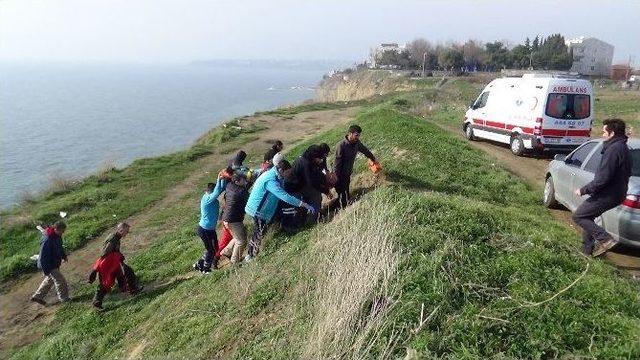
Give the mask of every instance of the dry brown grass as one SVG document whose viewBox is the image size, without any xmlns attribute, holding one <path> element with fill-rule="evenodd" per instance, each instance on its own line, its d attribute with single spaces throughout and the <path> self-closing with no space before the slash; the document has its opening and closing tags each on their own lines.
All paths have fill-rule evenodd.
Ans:
<svg viewBox="0 0 640 360">
<path fill-rule="evenodd" d="M 116 169 L 116 161 L 112 159 L 108 159 L 104 161 L 103 161 L 99 167 L 98 168 L 96 175 L 99 181 L 102 182 L 108 182 L 112 179 L 111 178 L 109 173 L 113 170 Z"/>
<path fill-rule="evenodd" d="M 394 205 L 388 200 L 373 195 L 362 202 L 356 203 L 341 213 L 322 231 L 316 232 L 312 259 L 318 259 L 315 289 L 310 297 L 314 315 L 311 330 L 305 344 L 302 357 L 310 359 L 329 359 L 360 358 L 369 352 L 370 346 L 379 335 L 382 328 L 384 318 L 394 303 L 390 282 L 397 269 L 398 257 L 393 248 L 393 238 L 399 223 L 391 221 L 387 214 Z M 388 355 L 382 350 L 381 357 Z"/>
<path fill-rule="evenodd" d="M 53 173 L 49 177 L 49 186 L 45 192 L 60 193 L 65 193 L 71 191 L 78 183 L 78 179 L 58 171 Z"/>
</svg>

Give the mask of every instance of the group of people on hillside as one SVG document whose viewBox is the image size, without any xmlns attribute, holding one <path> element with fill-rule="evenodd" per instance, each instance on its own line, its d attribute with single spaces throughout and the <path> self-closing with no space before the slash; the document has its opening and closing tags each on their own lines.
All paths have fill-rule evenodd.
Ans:
<svg viewBox="0 0 640 360">
<path fill-rule="evenodd" d="M 331 150 L 327 144 L 312 145 L 290 163 L 282 155 L 283 143 L 277 140 L 266 154 L 260 169 L 251 170 L 243 164 L 247 154 L 240 150 L 226 168 L 219 173 L 215 183 L 208 183 L 200 203 L 200 219 L 197 232 L 205 247 L 204 255 L 194 265 L 194 269 L 206 273 L 216 268 L 220 256 L 227 256 L 231 263 L 249 262 L 258 255 L 262 240 L 270 224 L 279 220 L 284 230 L 295 230 L 300 224 L 317 221 L 323 194 L 332 199 L 331 189 L 335 187 L 340 207 L 346 206 L 350 200 L 349 188 L 356 154 L 361 153 L 370 159 L 371 165 L 379 166 L 373 154 L 358 140 L 363 129 L 352 124 L 343 140 L 336 145 L 334 165 L 331 172 L 327 165 L 327 158 Z M 617 243 L 608 232 L 593 221 L 605 212 L 619 205 L 625 198 L 632 167 L 632 162 L 625 133 L 625 123 L 618 119 L 606 119 L 603 128 L 602 158 L 593 180 L 582 188 L 574 190 L 576 196 L 591 195 L 575 211 L 573 219 L 583 230 L 583 254 L 597 256 L 609 250 Z M 121 222 L 113 233 L 106 239 L 101 254 L 92 267 L 88 281 L 92 283 L 99 279 L 92 305 L 101 310 L 103 300 L 117 282 L 120 290 L 135 294 L 141 290 L 134 272 L 126 263 L 120 249 L 121 240 L 129 233 L 129 225 Z M 70 299 L 66 280 L 60 271 L 61 264 L 67 260 L 62 244 L 62 237 L 67 227 L 63 221 L 59 221 L 43 230 L 38 265 L 45 277 L 30 300 L 43 305 L 47 304 L 44 299 L 54 284 L 61 303 Z M 254 230 L 249 241 L 244 223 L 245 214 L 251 218 Z M 219 219 L 222 223 L 222 240 L 219 245 L 216 229 Z M 219 201 L 220 195 L 224 195 L 223 206 Z M 244 251 L 248 243 L 246 257 Z"/>
<path fill-rule="evenodd" d="M 375 157 L 368 148 L 359 141 L 362 130 L 357 124 L 349 127 L 345 137 L 336 147 L 333 170 L 328 168 L 327 159 L 330 153 L 330 147 L 325 143 L 310 146 L 290 163 L 282 154 L 284 144 L 277 140 L 264 156 L 261 168 L 252 170 L 243 164 L 247 154 L 241 149 L 230 162 L 228 167 L 220 172 L 215 183 L 208 183 L 200 204 L 200 221 L 198 225 L 198 232 L 205 249 L 203 256 L 193 265 L 194 270 L 208 273 L 215 269 L 221 256 L 228 257 L 231 263 L 250 262 L 258 255 L 263 238 L 272 223 L 279 221 L 284 231 L 295 231 L 303 224 L 316 222 L 319 218 L 323 194 L 330 199 L 334 198 L 330 189 L 335 187 L 338 197 L 338 202 L 341 207 L 346 206 L 350 199 L 349 185 L 357 152 L 363 153 L 373 164 L 378 164 Z M 245 214 L 251 219 L 253 230 L 249 238 L 244 222 Z M 219 218 L 222 223 L 222 235 L 219 242 L 216 229 Z M 223 194 L 223 206 L 218 200 Z"/>
<path fill-rule="evenodd" d="M 265 155 L 260 168 L 251 169 L 243 164 L 248 154 L 240 149 L 225 169 L 219 172 L 215 182 L 208 183 L 200 202 L 200 219 L 197 230 L 205 249 L 203 255 L 192 267 L 196 270 L 206 274 L 216 269 L 221 256 L 228 257 L 231 264 L 249 262 L 258 255 L 263 238 L 272 223 L 279 221 L 285 231 L 295 231 L 304 224 L 318 222 L 322 203 L 322 194 L 332 199 L 331 189 L 335 187 L 339 207 L 345 207 L 350 201 L 350 184 L 354 163 L 358 153 L 363 153 L 377 170 L 381 168 L 371 151 L 359 141 L 362 130 L 358 125 L 351 125 L 343 139 L 336 147 L 333 168 L 329 169 L 327 159 L 331 148 L 325 143 L 310 146 L 290 163 L 283 155 L 284 144 L 277 140 Z M 118 224 L 115 231 L 107 237 L 100 254 L 89 272 L 88 283 L 98 282 L 92 304 L 96 309 L 101 310 L 104 298 L 117 283 L 120 290 L 134 295 L 142 289 L 132 268 L 125 263 L 125 258 L 120 249 L 121 240 L 129 233 L 130 226 L 124 222 Z M 62 238 L 67 226 L 63 221 L 58 221 L 51 226 L 43 229 L 38 264 L 44 275 L 43 281 L 31 298 L 33 302 L 46 305 L 45 297 L 54 285 L 60 302 L 70 300 L 67 281 L 60 271 L 61 264 L 67 260 Z M 249 239 L 244 221 L 247 214 L 253 223 L 253 231 Z M 221 229 L 222 235 L 219 243 L 216 230 L 219 220 L 222 224 Z M 218 200 L 223 194 L 223 204 Z"/>
</svg>

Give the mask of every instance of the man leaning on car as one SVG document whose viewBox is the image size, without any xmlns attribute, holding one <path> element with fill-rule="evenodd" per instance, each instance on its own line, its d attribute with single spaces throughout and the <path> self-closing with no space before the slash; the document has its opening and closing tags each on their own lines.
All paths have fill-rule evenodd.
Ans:
<svg viewBox="0 0 640 360">
<path fill-rule="evenodd" d="M 595 224 L 594 219 L 622 203 L 626 195 L 631 169 L 631 161 L 625 133 L 625 123 L 619 119 L 608 119 L 603 121 L 603 136 L 602 157 L 593 180 L 582 188 L 574 190 L 577 196 L 590 195 L 575 211 L 573 215 L 573 221 L 583 229 L 583 254 L 596 257 L 603 254 L 616 245 L 617 241 L 601 227 Z M 594 245 L 598 242 L 594 249 Z"/>
</svg>

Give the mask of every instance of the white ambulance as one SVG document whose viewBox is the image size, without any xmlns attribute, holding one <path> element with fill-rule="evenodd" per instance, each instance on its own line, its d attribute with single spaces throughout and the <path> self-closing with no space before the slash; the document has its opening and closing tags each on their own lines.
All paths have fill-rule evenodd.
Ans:
<svg viewBox="0 0 640 360">
<path fill-rule="evenodd" d="M 467 139 L 474 140 L 479 138 L 509 144 L 514 155 L 521 155 L 528 150 L 570 151 L 588 140 L 590 136 L 594 111 L 593 89 L 589 81 L 565 75 L 541 74 L 526 74 L 521 77 L 507 77 L 494 80 L 488 84 L 466 112 L 463 125 L 463 130 Z"/>
</svg>

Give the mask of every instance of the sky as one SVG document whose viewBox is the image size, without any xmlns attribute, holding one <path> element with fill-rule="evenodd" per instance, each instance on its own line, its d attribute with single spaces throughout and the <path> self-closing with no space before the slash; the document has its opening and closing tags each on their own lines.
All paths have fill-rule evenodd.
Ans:
<svg viewBox="0 0 640 360">
<path fill-rule="evenodd" d="M 612 2 L 585 0 L 492 1 L 488 0 L 409 1 L 397 0 L 326 0 L 320 1 L 290 0 L 237 0 L 233 1 L 167 0 L 0 0 L 0 60 L 17 61 L 127 62 L 144 63 L 169 63 L 211 59 L 334 59 L 360 61 L 366 58 L 371 47 L 383 42 L 405 43 L 420 36 L 433 42 L 464 41 L 470 38 L 482 41 L 507 40 L 513 45 L 523 42 L 525 38 L 560 33 L 570 38 L 582 35 L 596 37 L 615 46 L 614 62 L 625 62 L 632 56 L 636 67 L 640 67 L 640 0 L 619 0 Z"/>
</svg>

